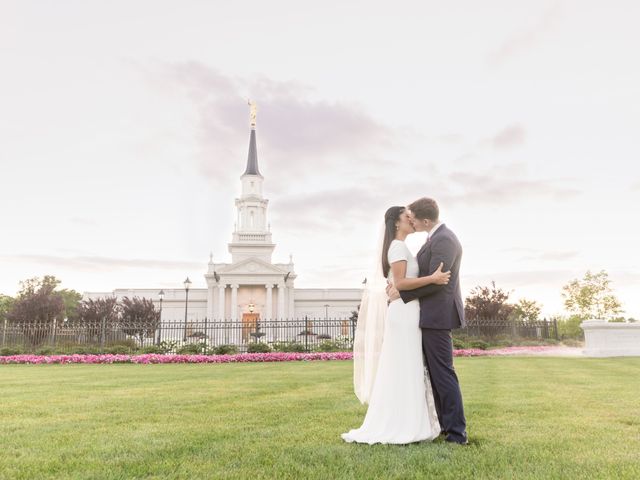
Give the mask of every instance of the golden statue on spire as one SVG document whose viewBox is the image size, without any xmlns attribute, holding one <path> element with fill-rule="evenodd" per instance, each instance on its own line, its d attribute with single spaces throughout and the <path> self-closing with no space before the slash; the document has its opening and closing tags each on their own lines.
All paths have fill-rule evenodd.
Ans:
<svg viewBox="0 0 640 480">
<path fill-rule="evenodd" d="M 250 108 L 250 124 L 252 128 L 255 128 L 256 126 L 257 109 L 257 105 L 255 101 L 248 99 L 248 104 Z"/>
</svg>

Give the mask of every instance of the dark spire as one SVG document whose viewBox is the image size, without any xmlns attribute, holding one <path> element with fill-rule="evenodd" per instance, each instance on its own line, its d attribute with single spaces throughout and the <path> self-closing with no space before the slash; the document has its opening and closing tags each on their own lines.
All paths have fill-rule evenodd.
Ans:
<svg viewBox="0 0 640 480">
<path fill-rule="evenodd" d="M 243 175 L 256 175 L 261 176 L 258 167 L 257 153 L 256 140 L 256 133 L 254 128 L 251 129 L 250 140 L 248 158 L 246 170 Z"/>
</svg>

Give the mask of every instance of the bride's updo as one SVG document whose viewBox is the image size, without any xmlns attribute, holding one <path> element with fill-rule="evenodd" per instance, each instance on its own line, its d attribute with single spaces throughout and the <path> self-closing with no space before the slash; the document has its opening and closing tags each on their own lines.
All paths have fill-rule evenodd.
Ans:
<svg viewBox="0 0 640 480">
<path fill-rule="evenodd" d="M 385 232 L 382 251 L 382 258 L 381 258 L 384 277 L 388 277 L 390 266 L 388 259 L 388 253 L 391 242 L 395 239 L 397 229 L 396 224 L 400 219 L 401 214 L 405 211 L 405 207 L 401 206 L 391 206 L 386 212 L 384 217 L 385 225 Z"/>
</svg>

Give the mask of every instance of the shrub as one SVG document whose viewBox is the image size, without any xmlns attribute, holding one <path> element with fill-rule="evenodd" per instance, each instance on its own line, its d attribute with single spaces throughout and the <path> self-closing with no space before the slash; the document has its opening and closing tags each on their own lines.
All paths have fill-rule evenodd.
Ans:
<svg viewBox="0 0 640 480">
<path fill-rule="evenodd" d="M 217 355 L 230 355 L 237 354 L 238 350 L 237 346 L 229 344 L 223 344 L 209 349 L 209 352 L 214 354 Z"/>
<path fill-rule="evenodd" d="M 98 346 L 82 346 L 72 352 L 67 352 L 70 354 L 77 354 L 94 355 L 98 355 L 106 352 Z"/>
<path fill-rule="evenodd" d="M 19 346 L 15 346 L 11 347 L 4 347 L 0 349 L 0 356 L 7 356 L 20 355 L 24 353 L 25 353 L 23 347 Z"/>
<path fill-rule="evenodd" d="M 305 345 L 299 342 L 292 341 L 288 342 L 275 342 L 272 346 L 274 351 L 285 352 L 296 352 L 300 353 L 306 351 Z"/>
<path fill-rule="evenodd" d="M 481 339 L 472 339 L 474 340 L 470 340 L 468 344 L 470 348 L 485 350 L 489 348 L 489 343 Z"/>
<path fill-rule="evenodd" d="M 86 345 L 79 344 L 67 341 L 59 343 L 55 346 L 55 354 L 70 354 L 78 352 L 80 348 L 81 349 L 86 348 Z"/>
<path fill-rule="evenodd" d="M 499 339 L 492 342 L 491 343 L 491 347 L 495 347 L 502 348 L 514 346 L 519 342 L 507 339 Z"/>
<path fill-rule="evenodd" d="M 328 352 L 347 351 L 351 349 L 351 346 L 349 342 L 346 338 L 339 337 L 334 340 L 324 340 L 318 345 L 317 350 L 323 352 Z"/>
<path fill-rule="evenodd" d="M 271 349 L 269 345 L 265 343 L 257 342 L 259 343 L 252 343 L 248 345 L 247 353 L 266 353 L 271 352 Z"/>
<path fill-rule="evenodd" d="M 560 342 L 554 339 L 544 339 L 541 338 L 537 339 L 523 339 L 515 342 L 516 345 L 521 346 L 537 346 L 552 345 L 556 345 L 560 343 Z"/>
<path fill-rule="evenodd" d="M 577 315 L 575 315 L 570 317 L 557 320 L 558 332 L 559 337 L 563 340 L 568 338 L 582 340 L 584 339 L 584 333 L 580 326 L 583 320 L 583 318 Z"/>
<path fill-rule="evenodd" d="M 453 340 L 453 348 L 458 350 L 459 349 L 466 349 L 470 348 L 466 341 L 465 340 L 461 338 L 453 337 L 452 342 Z"/>
<path fill-rule="evenodd" d="M 141 352 L 144 354 L 164 354 L 166 353 L 162 347 L 158 345 L 151 345 L 143 348 Z"/>
<path fill-rule="evenodd" d="M 132 353 L 132 351 L 128 346 L 124 345 L 112 345 L 104 348 L 104 351 L 100 353 L 111 354 L 127 354 Z"/>
<path fill-rule="evenodd" d="M 57 350 L 50 346 L 46 346 L 38 349 L 35 352 L 36 355 L 46 355 L 44 356 L 55 354 Z"/>
<path fill-rule="evenodd" d="M 161 351 L 159 353 L 165 354 L 170 353 L 176 350 L 177 348 L 177 342 L 175 341 L 163 341 L 158 345 Z"/>
<path fill-rule="evenodd" d="M 205 345 L 202 343 L 195 343 L 191 344 L 186 344 L 181 346 L 177 351 L 178 354 L 203 354 Z"/>
</svg>

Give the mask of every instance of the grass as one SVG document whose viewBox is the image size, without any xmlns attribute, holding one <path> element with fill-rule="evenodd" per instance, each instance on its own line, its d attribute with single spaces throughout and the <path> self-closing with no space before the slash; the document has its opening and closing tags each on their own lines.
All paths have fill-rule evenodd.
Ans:
<svg viewBox="0 0 640 480">
<path fill-rule="evenodd" d="M 464 395 L 471 443 L 465 448 L 441 442 L 403 446 L 366 446 L 342 443 L 339 434 L 360 424 L 366 409 L 353 396 L 351 383 L 352 363 L 339 361 L 264 364 L 186 365 L 0 365 L 0 479 L 116 479 L 305 478 L 316 479 L 351 478 L 456 478 L 640 478 L 640 359 L 525 358 L 463 358 L 455 359 Z"/>
</svg>

